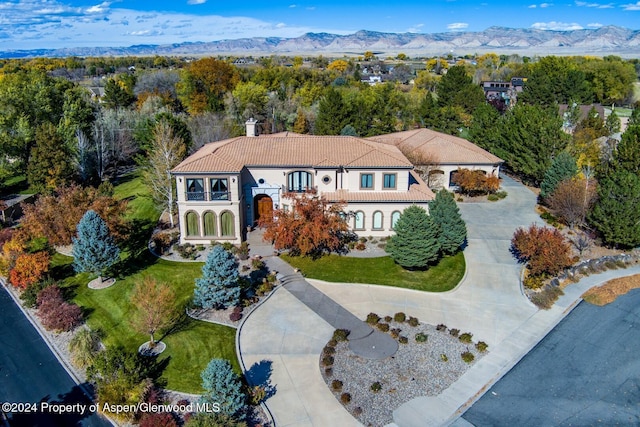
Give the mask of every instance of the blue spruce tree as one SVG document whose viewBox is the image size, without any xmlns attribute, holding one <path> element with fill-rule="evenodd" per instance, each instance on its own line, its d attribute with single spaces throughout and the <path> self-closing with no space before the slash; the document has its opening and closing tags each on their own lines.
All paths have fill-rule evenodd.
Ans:
<svg viewBox="0 0 640 427">
<path fill-rule="evenodd" d="M 208 256 L 205 264 L 202 269 L 203 276 L 196 280 L 196 285 L 194 293 L 194 303 L 198 306 L 204 308 L 224 308 L 238 304 L 240 299 L 240 293 L 238 264 L 233 254 L 227 251 L 220 245 L 216 245 L 211 251 Z"/>
<path fill-rule="evenodd" d="M 98 276 L 98 280 L 101 284 L 105 271 L 119 260 L 120 251 L 109 231 L 108 227 L 104 220 L 93 210 L 88 210 L 77 225 L 77 237 L 72 239 L 73 243 L 72 254 L 74 258 L 74 268 L 76 272 L 88 272 Z"/>
<path fill-rule="evenodd" d="M 221 412 L 237 419 L 244 419 L 245 415 L 246 396 L 242 393 L 242 385 L 239 376 L 233 372 L 231 365 L 227 360 L 221 359 L 212 359 L 207 366 L 201 373 L 202 382 L 202 386 L 205 392 L 202 396 L 201 400 L 206 403 L 219 403 Z"/>
<path fill-rule="evenodd" d="M 405 269 L 425 269 L 429 267 L 429 264 L 438 259 L 440 252 L 440 244 L 438 240 L 438 228 L 434 223 L 432 219 L 422 207 L 414 205 L 405 209 L 394 226 L 395 234 L 388 242 L 386 249 L 394 261 Z"/>
</svg>

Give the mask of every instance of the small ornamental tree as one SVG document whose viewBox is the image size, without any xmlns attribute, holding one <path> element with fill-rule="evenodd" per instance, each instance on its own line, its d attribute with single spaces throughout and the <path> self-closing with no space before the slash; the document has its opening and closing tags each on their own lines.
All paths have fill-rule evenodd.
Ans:
<svg viewBox="0 0 640 427">
<path fill-rule="evenodd" d="M 24 253 L 17 256 L 13 268 L 11 269 L 9 278 L 11 283 L 15 286 L 24 290 L 29 286 L 41 280 L 49 268 L 50 258 L 49 254 L 44 251 L 33 253 Z"/>
<path fill-rule="evenodd" d="M 562 181 L 575 177 L 578 173 L 578 169 L 575 158 L 567 152 L 563 151 L 557 155 L 546 172 L 540 186 L 541 190 L 539 195 L 544 199 L 551 195 Z"/>
<path fill-rule="evenodd" d="M 246 396 L 242 391 L 242 384 L 238 375 L 233 372 L 231 365 L 227 360 L 221 359 L 212 359 L 207 366 L 201 373 L 202 382 L 202 386 L 205 391 L 201 398 L 203 402 L 220 404 L 221 412 L 238 419 L 245 419 Z"/>
<path fill-rule="evenodd" d="M 342 214 L 343 205 L 339 204 L 329 205 L 325 199 L 310 193 L 289 193 L 285 197 L 292 200 L 293 209 L 288 210 L 280 209 L 275 211 L 273 217 L 261 218 L 259 222 L 260 227 L 265 227 L 264 240 L 271 241 L 276 249 L 288 249 L 291 255 L 299 255 L 316 257 L 329 252 L 344 252 L 347 241 L 348 225 Z"/>
<path fill-rule="evenodd" d="M 89 210 L 84 215 L 78 224 L 77 229 L 77 237 L 73 239 L 73 247 L 72 252 L 74 259 L 74 269 L 78 272 L 88 272 L 98 275 L 98 283 L 102 284 L 102 276 L 106 270 L 118 261 L 119 257 L 120 251 L 109 231 L 107 225 L 95 211 Z"/>
<path fill-rule="evenodd" d="M 563 236 L 557 229 L 546 227 L 539 227 L 534 224 L 529 227 L 529 229 L 518 228 L 515 232 L 512 239 L 512 250 L 518 259 L 522 262 L 526 262 L 531 275 L 535 276 L 550 275 L 554 275 L 572 264 L 570 256 L 570 248 Z"/>
<path fill-rule="evenodd" d="M 422 207 L 415 205 L 405 209 L 398 219 L 394 227 L 396 233 L 388 242 L 386 249 L 393 260 L 404 268 L 409 269 L 423 269 L 428 267 L 430 263 L 438 259 L 440 248 L 440 243 L 438 242 L 437 229 L 432 219 Z"/>
<path fill-rule="evenodd" d="M 440 250 L 446 254 L 452 254 L 459 250 L 466 240 L 467 234 L 466 224 L 462 218 L 458 207 L 455 201 L 452 193 L 443 189 L 436 193 L 435 201 L 430 205 L 430 216 L 438 230 L 438 240 L 440 244 Z"/>
<path fill-rule="evenodd" d="M 597 183 L 593 180 L 589 180 L 577 178 L 567 179 L 559 183 L 553 193 L 547 199 L 549 206 L 553 209 L 556 216 L 560 217 L 565 224 L 572 228 L 577 225 L 580 226 L 584 223 L 586 216 L 592 207 L 596 197 Z"/>
<path fill-rule="evenodd" d="M 136 285 L 130 298 L 130 300 L 135 310 L 131 320 L 132 324 L 139 332 L 149 334 L 151 347 L 156 344 L 154 337 L 155 332 L 169 328 L 177 319 L 178 312 L 175 302 L 175 294 L 170 286 L 164 283 L 159 282 L 150 277 L 146 277 L 142 282 Z"/>
<path fill-rule="evenodd" d="M 220 245 L 216 245 L 210 252 L 202 269 L 203 274 L 201 278 L 197 279 L 194 294 L 194 303 L 198 306 L 206 309 L 213 308 L 225 308 L 229 306 L 235 306 L 239 304 L 241 290 L 240 289 L 240 278 L 238 270 L 238 263 L 233 254 L 226 250 Z"/>
</svg>

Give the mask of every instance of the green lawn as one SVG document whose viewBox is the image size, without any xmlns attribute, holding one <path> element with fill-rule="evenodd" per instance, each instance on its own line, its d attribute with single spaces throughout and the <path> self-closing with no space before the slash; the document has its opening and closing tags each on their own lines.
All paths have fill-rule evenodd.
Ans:
<svg viewBox="0 0 640 427">
<path fill-rule="evenodd" d="M 368 258 L 359 258 L 331 255 L 314 260 L 308 257 L 294 257 L 282 255 L 283 259 L 293 266 L 299 268 L 305 277 L 333 282 L 362 283 L 384 285 L 431 292 L 443 292 L 454 288 L 463 277 L 465 270 L 465 263 L 463 254 L 459 253 L 453 256 L 444 258 L 436 265 L 424 271 L 413 271 L 405 270 L 394 262 L 390 257 Z"/>
<path fill-rule="evenodd" d="M 201 275 L 202 263 L 180 263 L 157 259 L 146 250 L 146 241 L 158 215 L 150 197 L 146 196 L 146 189 L 138 177 L 130 177 L 114 188 L 116 197 L 129 199 L 129 218 L 136 223 L 135 235 L 122 256 L 122 260 L 114 269 L 114 276 L 118 279 L 114 286 L 100 290 L 92 290 L 86 286 L 91 277 L 85 274 L 74 275 L 71 265 L 72 258 L 57 254 L 52 261 L 52 274 L 57 278 L 64 278 L 63 285 L 72 296 L 74 301 L 86 311 L 88 325 L 92 328 L 103 332 L 105 345 L 121 346 L 130 351 L 136 351 L 139 345 L 148 340 L 148 336 L 134 331 L 129 322 L 133 308 L 128 303 L 132 288 L 145 277 L 149 276 L 171 285 L 176 295 L 176 305 L 183 308 L 191 298 L 194 287 L 194 280 Z M 235 328 L 198 321 L 185 317 L 166 337 L 156 336 L 168 345 L 161 358 L 171 358 L 163 375 L 167 388 L 196 394 L 202 391 L 200 373 L 212 358 L 223 358 L 229 360 L 237 372 L 241 372 L 235 352 Z"/>
</svg>

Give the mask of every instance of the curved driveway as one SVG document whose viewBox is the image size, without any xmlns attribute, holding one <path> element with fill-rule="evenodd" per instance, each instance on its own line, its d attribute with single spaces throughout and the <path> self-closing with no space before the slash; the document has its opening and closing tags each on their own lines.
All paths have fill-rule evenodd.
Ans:
<svg viewBox="0 0 640 427">
<path fill-rule="evenodd" d="M 402 311 L 430 324 L 444 324 L 473 334 L 476 341 L 481 340 L 489 343 L 489 352 L 469 369 L 459 380 L 438 396 L 416 398 L 394 411 L 394 422 L 401 427 L 442 425 L 453 421 L 490 386 L 516 363 L 565 316 L 585 289 L 621 272 L 610 272 L 592 276 L 569 288 L 552 310 L 540 311 L 522 295 L 519 285 L 520 267 L 509 252 L 510 240 L 515 229 L 541 221 L 534 211 L 536 197 L 531 191 L 509 178 L 503 177 L 502 187 L 509 193 L 506 199 L 493 203 L 464 203 L 459 205 L 468 228 L 468 246 L 465 250 L 467 273 L 457 288 L 449 292 L 437 294 L 367 284 L 331 283 L 308 279 L 314 286 L 357 316 L 363 319 L 371 310 L 383 315 Z M 319 354 L 332 332 L 330 326 L 284 290 L 279 288 L 270 299 L 248 317 L 239 339 L 241 357 L 247 366 L 264 359 L 273 360 L 272 380 L 279 390 L 267 402 L 278 426 L 358 425 L 334 398 L 322 380 L 318 366 Z"/>
</svg>

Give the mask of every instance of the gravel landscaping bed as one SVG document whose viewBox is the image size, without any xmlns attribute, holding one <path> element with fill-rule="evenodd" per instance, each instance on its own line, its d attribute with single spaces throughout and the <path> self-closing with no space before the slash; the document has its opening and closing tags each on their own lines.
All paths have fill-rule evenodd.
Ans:
<svg viewBox="0 0 640 427">
<path fill-rule="evenodd" d="M 397 353 L 389 358 L 381 360 L 368 360 L 355 355 L 349 350 L 347 341 L 336 342 L 334 355 L 326 346 L 320 361 L 320 368 L 326 383 L 335 396 L 353 416 L 366 426 L 383 426 L 393 421 L 392 412 L 404 403 L 416 397 L 438 395 L 452 384 L 476 361 L 484 354 L 475 348 L 476 339 L 472 344 L 464 344 L 447 329 L 440 331 L 434 326 L 421 323 L 414 327 L 405 322 L 386 322 L 382 319 L 379 323 L 389 323 L 390 331 L 395 328 L 401 330 L 399 335 L 407 338 L 407 344 L 400 343 Z M 474 362 L 468 363 L 462 360 L 461 354 L 467 351 L 474 355 Z M 419 332 L 428 336 L 426 342 L 417 342 L 415 338 Z M 334 359 L 332 366 L 327 367 L 325 356 L 332 355 Z M 334 379 L 343 382 L 340 390 L 335 389 Z M 350 401 L 345 403 L 344 393 L 350 394 Z M 379 383 L 380 390 L 373 391 L 378 387 L 373 383 Z M 331 347 L 332 341 L 327 345 Z"/>
</svg>

